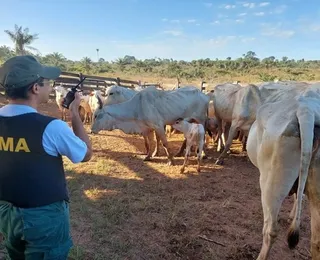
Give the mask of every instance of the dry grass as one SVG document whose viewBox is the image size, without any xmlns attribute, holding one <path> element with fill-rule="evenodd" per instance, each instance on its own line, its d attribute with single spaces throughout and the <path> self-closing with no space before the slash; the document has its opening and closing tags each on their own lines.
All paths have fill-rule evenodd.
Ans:
<svg viewBox="0 0 320 260">
<path fill-rule="evenodd" d="M 226 82 L 233 82 L 239 80 L 243 84 L 254 84 L 262 81 L 263 80 L 260 76 L 260 74 L 274 75 L 281 80 L 289 80 L 306 81 L 310 82 L 313 81 L 320 81 L 320 69 L 306 68 L 268 68 L 270 69 L 262 68 L 253 68 L 248 71 L 228 71 L 222 70 L 223 74 L 220 70 L 206 68 L 205 71 L 209 71 L 208 75 L 205 79 L 207 86 L 214 86 Z M 124 79 L 133 80 L 139 80 L 139 79 L 143 82 L 153 83 L 162 82 L 165 89 L 166 88 L 170 88 L 176 85 L 177 81 L 176 78 L 167 78 L 155 75 L 154 73 L 150 73 L 142 72 L 138 75 L 132 71 L 128 71 L 124 72 L 117 71 L 116 73 L 102 73 L 98 75 L 109 77 L 114 77 L 116 76 Z M 182 85 L 186 84 L 191 85 L 200 86 L 200 81 L 203 79 L 194 79 L 188 80 L 184 79 L 180 79 Z M 298 75 L 298 76 L 293 73 L 302 73 Z"/>
<path fill-rule="evenodd" d="M 175 158 L 176 165 L 169 167 L 162 148 L 161 156 L 150 162 L 143 162 L 144 145 L 142 137 L 124 134 L 119 130 L 91 136 L 94 148 L 94 156 L 90 162 L 79 164 L 72 164 L 68 159 L 64 159 L 71 201 L 71 213 L 72 235 L 75 245 L 70 253 L 70 257 L 78 260 L 91 259 L 136 260 L 171 259 L 204 259 L 256 259 L 262 240 L 262 212 L 260 200 L 259 177 L 258 171 L 248 160 L 245 153 L 240 153 L 240 144 L 236 141 L 233 146 L 233 152 L 223 166 L 214 166 L 214 160 L 219 155 L 211 150 L 209 154 L 212 158 L 203 162 L 202 173 L 196 173 L 196 159 L 192 158 L 185 174 L 178 173 L 184 158 Z M 301 237 L 297 250 L 291 251 L 287 248 L 285 240 L 288 226 L 286 220 L 290 212 L 292 200 L 288 198 L 280 214 L 280 232 L 279 237 L 272 250 L 271 259 L 306 259 L 301 256 L 309 249 L 309 214 L 305 203 L 302 216 Z M 182 135 L 173 135 L 169 142 L 172 148 L 177 151 L 182 141 Z M 42 112 L 58 116 L 55 104 L 51 103 L 41 108 Z"/>
</svg>

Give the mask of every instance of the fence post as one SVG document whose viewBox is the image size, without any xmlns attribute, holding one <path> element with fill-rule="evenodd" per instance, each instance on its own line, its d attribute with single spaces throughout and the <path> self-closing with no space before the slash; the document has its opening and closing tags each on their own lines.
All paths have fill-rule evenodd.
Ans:
<svg viewBox="0 0 320 260">
<path fill-rule="evenodd" d="M 83 78 L 83 74 L 81 73 L 79 73 L 79 80 L 81 81 Z M 81 84 L 81 88 L 83 88 L 83 81 Z"/>
</svg>

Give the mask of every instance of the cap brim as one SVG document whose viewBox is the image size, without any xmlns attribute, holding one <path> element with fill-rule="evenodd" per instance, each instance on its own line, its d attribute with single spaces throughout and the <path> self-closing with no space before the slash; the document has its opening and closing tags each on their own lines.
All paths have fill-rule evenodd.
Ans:
<svg viewBox="0 0 320 260">
<path fill-rule="evenodd" d="M 57 67 L 49 66 L 42 66 L 42 72 L 40 76 L 46 79 L 53 80 L 57 79 L 61 74 L 61 70 Z"/>
</svg>

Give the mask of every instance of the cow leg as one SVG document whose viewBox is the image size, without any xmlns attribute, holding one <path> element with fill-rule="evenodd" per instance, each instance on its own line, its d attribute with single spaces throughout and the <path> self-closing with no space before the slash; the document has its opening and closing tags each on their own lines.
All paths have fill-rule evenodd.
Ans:
<svg viewBox="0 0 320 260">
<path fill-rule="evenodd" d="M 247 139 L 247 135 L 243 135 L 242 140 L 242 152 L 243 152 L 247 151 L 246 147 Z"/>
<path fill-rule="evenodd" d="M 143 136 L 146 150 L 147 154 L 145 158 L 142 160 L 146 161 L 150 161 L 151 159 L 151 155 L 150 142 L 149 135 L 144 133 Z"/>
<path fill-rule="evenodd" d="M 155 130 L 157 135 L 159 136 L 160 140 L 162 143 L 164 149 L 168 158 L 168 165 L 172 165 L 174 164 L 173 161 L 173 155 L 169 152 L 168 143 L 165 133 L 164 129 L 162 128 L 160 128 Z"/>
<path fill-rule="evenodd" d="M 217 119 L 218 129 L 216 138 L 215 142 L 218 142 L 217 146 L 217 150 L 215 151 L 219 152 L 224 148 L 223 139 L 224 141 L 223 128 L 223 123 L 222 119 L 218 118 Z"/>
<path fill-rule="evenodd" d="M 171 125 L 165 125 L 165 130 L 166 134 L 168 137 L 169 139 L 171 136 L 171 127 L 172 129 Z"/>
<path fill-rule="evenodd" d="M 309 171 L 309 175 L 307 181 L 306 190 L 306 194 L 308 198 L 311 218 L 311 242 L 310 240 L 311 248 L 311 254 L 312 260 L 320 260 L 320 189 L 319 182 L 320 184 L 320 179 L 319 162 L 317 168 L 313 168 L 313 169 Z"/>
<path fill-rule="evenodd" d="M 260 168 L 260 179 L 261 199 L 264 219 L 263 234 L 263 243 L 257 260 L 265 260 L 268 258 L 271 248 L 277 237 L 278 233 L 278 216 L 280 208 L 284 200 L 289 193 L 296 179 L 295 175 L 290 168 L 285 168 L 285 166 L 279 162 L 281 160 L 280 155 L 278 159 L 268 160 L 266 162 L 269 167 L 265 165 L 264 168 Z M 279 155 L 269 154 L 274 157 Z"/>
<path fill-rule="evenodd" d="M 202 159 L 201 155 L 204 148 L 204 141 L 200 141 L 198 148 L 197 159 L 198 166 L 197 167 L 197 172 L 200 172 L 200 166 Z"/>
<path fill-rule="evenodd" d="M 184 172 L 185 166 L 187 165 L 190 154 L 190 151 L 191 147 L 189 144 L 186 148 L 185 157 L 183 165 L 180 170 L 180 173 L 183 174 Z"/>
<path fill-rule="evenodd" d="M 230 128 L 227 141 L 223 151 L 220 155 L 215 163 L 216 165 L 220 165 L 223 164 L 223 160 L 226 156 L 232 144 L 234 135 L 235 135 L 237 129 L 236 124 L 232 124 Z"/>
<path fill-rule="evenodd" d="M 236 138 L 238 141 L 242 141 L 244 136 L 243 131 L 239 130 L 238 135 Z"/>
<path fill-rule="evenodd" d="M 157 134 L 155 131 L 156 143 L 155 149 L 152 155 L 152 157 L 159 156 L 159 152 L 160 138 Z"/>
<path fill-rule="evenodd" d="M 186 148 L 186 140 L 185 138 L 178 152 L 175 156 L 177 157 L 181 157 L 183 154 L 183 152 Z"/>
<path fill-rule="evenodd" d="M 207 153 L 207 145 L 206 140 L 204 135 L 203 141 L 201 141 L 202 146 L 201 148 L 200 155 L 202 159 L 206 159 L 208 158 Z M 198 149 L 200 148 L 199 146 Z"/>
<path fill-rule="evenodd" d="M 85 111 L 84 117 L 83 124 L 85 124 L 87 119 L 87 113 Z"/>
</svg>

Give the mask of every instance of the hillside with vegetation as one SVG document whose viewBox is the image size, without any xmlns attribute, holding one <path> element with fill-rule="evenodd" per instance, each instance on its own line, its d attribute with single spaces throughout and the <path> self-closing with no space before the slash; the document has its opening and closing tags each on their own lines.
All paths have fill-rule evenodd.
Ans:
<svg viewBox="0 0 320 260">
<path fill-rule="evenodd" d="M 63 71 L 72 72 L 80 72 L 92 75 L 99 75 L 146 81 L 168 82 L 175 83 L 178 77 L 182 83 L 194 83 L 198 84 L 202 80 L 208 82 L 220 82 L 233 81 L 250 82 L 271 81 L 275 79 L 284 80 L 316 81 L 320 80 L 320 60 L 297 60 L 286 57 L 278 58 L 272 56 L 259 59 L 254 51 L 249 51 L 235 60 L 228 56 L 225 60 L 208 58 L 189 61 L 169 59 L 152 58 L 143 60 L 139 60 L 133 56 L 126 55 L 113 61 L 107 61 L 101 57 L 98 61 L 94 61 L 88 57 L 84 57 L 78 61 L 69 60 L 61 53 L 55 52 L 45 55 L 41 55 L 39 51 L 31 46 L 33 42 L 38 39 L 38 34 L 30 34 L 29 29 L 15 25 L 14 31 L 5 30 L 5 32 L 14 44 L 14 49 L 7 46 L 0 46 L 0 64 L 12 56 L 29 53 L 33 55 L 43 63 L 47 65 L 52 65 L 59 66 Z"/>
</svg>

